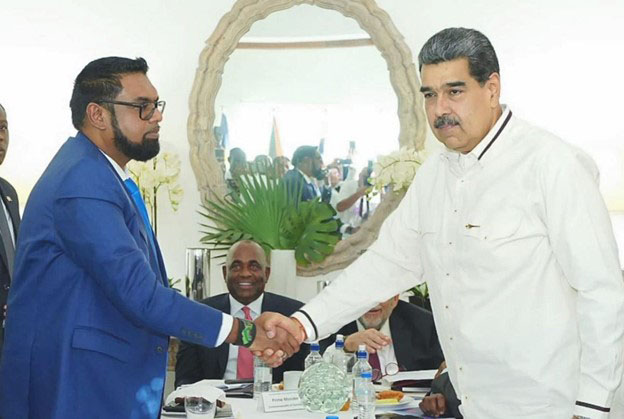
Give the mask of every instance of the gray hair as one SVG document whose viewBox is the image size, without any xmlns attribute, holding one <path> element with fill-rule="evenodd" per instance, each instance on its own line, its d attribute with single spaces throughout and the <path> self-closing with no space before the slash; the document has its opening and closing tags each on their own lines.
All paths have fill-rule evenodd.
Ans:
<svg viewBox="0 0 624 419">
<path fill-rule="evenodd" d="M 420 52 L 418 57 L 419 65 L 419 71 L 421 71 L 423 65 L 436 64 L 462 58 L 468 59 L 470 73 L 473 78 L 482 85 L 487 81 L 492 73 L 500 73 L 498 60 L 494 49 L 488 38 L 477 30 L 464 28 L 447 28 L 435 34 L 425 43 Z"/>
</svg>

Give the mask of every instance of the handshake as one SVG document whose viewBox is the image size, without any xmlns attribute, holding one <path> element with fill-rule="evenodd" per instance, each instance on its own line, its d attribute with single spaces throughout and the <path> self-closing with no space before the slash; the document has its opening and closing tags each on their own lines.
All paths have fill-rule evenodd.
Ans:
<svg viewBox="0 0 624 419">
<path fill-rule="evenodd" d="M 287 317 L 273 312 L 264 312 L 253 322 L 239 319 L 235 319 L 230 333 L 225 342 L 233 344 L 246 346 L 257 356 L 272 367 L 277 367 L 294 354 L 299 351 L 300 344 L 306 339 L 306 334 L 302 325 L 296 319 Z"/>
</svg>

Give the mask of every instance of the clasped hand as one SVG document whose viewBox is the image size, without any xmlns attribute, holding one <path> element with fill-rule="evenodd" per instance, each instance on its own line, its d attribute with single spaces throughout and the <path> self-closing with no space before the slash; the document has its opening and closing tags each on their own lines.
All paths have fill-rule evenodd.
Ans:
<svg viewBox="0 0 624 419">
<path fill-rule="evenodd" d="M 289 357 L 298 352 L 300 345 L 305 338 L 297 321 L 277 313 L 269 312 L 264 312 L 254 321 L 256 328 L 256 336 L 250 348 L 251 351 L 272 367 L 276 367 L 280 365 Z"/>
</svg>

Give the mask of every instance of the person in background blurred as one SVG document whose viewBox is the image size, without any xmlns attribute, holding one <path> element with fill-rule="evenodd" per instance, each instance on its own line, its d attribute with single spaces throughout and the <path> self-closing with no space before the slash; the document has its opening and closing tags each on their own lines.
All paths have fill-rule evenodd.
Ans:
<svg viewBox="0 0 624 419">
<path fill-rule="evenodd" d="M 228 157 L 229 167 L 225 174 L 225 180 L 230 193 L 234 192 L 238 193 L 238 187 L 237 182 L 241 175 L 247 174 L 249 169 L 245 152 L 240 148 L 232 148 Z"/>
<path fill-rule="evenodd" d="M 325 178 L 325 173 L 323 169 L 323 161 L 317 147 L 304 145 L 297 148 L 293 155 L 292 161 L 294 168 L 290 170 L 285 174 L 284 179 L 287 185 L 289 192 L 293 194 L 301 189 L 301 201 L 307 201 L 321 197 L 320 190 L 316 183 L 317 180 L 321 180 Z"/>
<path fill-rule="evenodd" d="M 290 160 L 288 157 L 284 156 L 278 156 L 274 158 L 274 165 L 276 173 L 277 178 L 282 178 L 290 168 Z"/>
<path fill-rule="evenodd" d="M 0 244 L 0 360 L 2 355 L 2 351 L 4 334 L 4 324 L 7 308 L 7 300 L 12 277 L 15 251 L 15 245 L 20 223 L 19 204 L 17 193 L 11 184 L 3 178 L 0 178 L 0 233 L 1 237 Z M 2 104 L 0 104 L 0 165 L 3 163 L 7 154 L 9 145 L 9 127 L 7 113 Z"/>
</svg>

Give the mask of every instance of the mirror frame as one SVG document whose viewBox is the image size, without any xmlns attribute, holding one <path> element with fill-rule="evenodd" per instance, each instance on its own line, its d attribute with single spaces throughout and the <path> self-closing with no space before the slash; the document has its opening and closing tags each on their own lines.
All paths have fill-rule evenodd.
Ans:
<svg viewBox="0 0 624 419">
<path fill-rule="evenodd" d="M 337 11 L 346 17 L 355 19 L 361 28 L 368 33 L 387 64 L 391 83 L 398 100 L 398 117 L 400 122 L 399 145 L 422 149 L 426 138 L 426 119 L 423 109 L 423 101 L 419 91 L 420 87 L 410 49 L 386 12 L 377 6 L 374 0 L 237 0 L 230 11 L 223 16 L 201 52 L 189 103 L 190 109 L 187 128 L 190 147 L 189 156 L 203 204 L 217 196 L 223 197 L 227 192 L 224 176 L 214 154 L 217 145 L 213 130 L 215 115 L 215 99 L 221 86 L 224 67 L 240 40 L 256 21 L 263 19 L 272 13 L 303 4 L 307 4 Z M 306 267 L 298 267 L 298 276 L 316 276 L 345 268 L 367 249 L 376 239 L 383 221 L 398 205 L 403 196 L 390 192 L 376 209 L 370 219 L 363 223 L 357 233 L 339 242 L 331 255 L 321 263 Z"/>
</svg>

